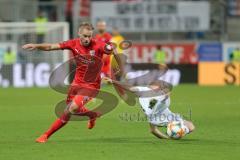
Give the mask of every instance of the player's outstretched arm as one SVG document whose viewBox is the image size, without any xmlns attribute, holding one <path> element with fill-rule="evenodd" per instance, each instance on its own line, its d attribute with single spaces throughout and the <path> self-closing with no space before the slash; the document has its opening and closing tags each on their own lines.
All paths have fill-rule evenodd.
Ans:
<svg viewBox="0 0 240 160">
<path fill-rule="evenodd" d="M 124 63 L 123 65 L 123 60 L 121 59 L 120 54 L 117 53 L 116 48 L 115 50 L 114 48 L 112 53 L 119 67 L 119 69 L 118 73 L 121 75 L 125 74 L 124 73 L 124 65 L 123 67 Z"/>
<path fill-rule="evenodd" d="M 109 83 L 114 84 L 122 88 L 131 92 L 132 92 L 138 96 L 140 96 L 140 94 L 138 92 L 140 91 L 135 87 L 126 83 L 121 82 L 119 81 L 113 80 L 107 77 L 104 77 L 103 79 L 104 81 Z"/>
<path fill-rule="evenodd" d="M 23 49 L 31 51 L 36 50 L 49 51 L 56 50 L 60 50 L 61 48 L 59 44 L 57 43 L 49 43 L 35 44 L 29 43 L 31 44 L 26 44 L 22 46 Z"/>
<path fill-rule="evenodd" d="M 114 84 L 120 86 L 120 87 L 130 91 L 132 90 L 129 88 L 134 87 L 130 85 L 119 81 L 114 80 L 108 77 L 104 77 L 101 79 L 112 84 Z"/>
<path fill-rule="evenodd" d="M 169 137 L 165 134 L 160 131 L 157 126 L 154 125 L 150 123 L 150 132 L 155 136 L 158 138 L 163 139 L 169 139 Z"/>
</svg>

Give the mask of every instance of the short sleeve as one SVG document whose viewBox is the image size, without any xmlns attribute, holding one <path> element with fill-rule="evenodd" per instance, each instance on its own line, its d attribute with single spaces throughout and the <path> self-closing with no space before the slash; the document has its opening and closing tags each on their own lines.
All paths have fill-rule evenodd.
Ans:
<svg viewBox="0 0 240 160">
<path fill-rule="evenodd" d="M 73 41 L 72 40 L 68 40 L 68 41 L 61 42 L 59 43 L 60 47 L 62 50 L 67 49 L 72 49 L 73 43 Z"/>
</svg>

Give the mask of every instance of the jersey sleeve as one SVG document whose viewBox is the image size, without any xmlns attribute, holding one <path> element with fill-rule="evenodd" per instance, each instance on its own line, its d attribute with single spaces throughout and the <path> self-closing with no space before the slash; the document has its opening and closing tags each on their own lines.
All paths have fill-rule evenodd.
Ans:
<svg viewBox="0 0 240 160">
<path fill-rule="evenodd" d="M 67 49 L 72 49 L 73 43 L 73 41 L 72 40 L 68 40 L 68 41 L 61 42 L 59 43 L 60 47 L 62 50 Z"/>
</svg>

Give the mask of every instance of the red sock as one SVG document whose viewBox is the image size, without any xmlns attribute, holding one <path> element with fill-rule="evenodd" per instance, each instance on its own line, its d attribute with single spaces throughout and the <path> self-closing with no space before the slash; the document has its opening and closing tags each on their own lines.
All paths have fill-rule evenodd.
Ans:
<svg viewBox="0 0 240 160">
<path fill-rule="evenodd" d="M 87 116 L 90 118 L 88 119 L 96 118 L 98 114 L 95 112 L 91 111 L 84 106 L 83 106 L 79 109 L 78 114 L 80 116 Z"/>
<path fill-rule="evenodd" d="M 47 136 L 48 137 L 49 137 L 54 133 L 65 125 L 68 121 L 70 117 L 70 116 L 65 113 L 61 116 L 61 117 L 57 119 L 45 133 Z"/>
<path fill-rule="evenodd" d="M 91 119 L 96 118 L 98 114 L 95 112 L 91 111 L 87 111 L 87 112 L 83 114 L 89 117 L 89 119 Z"/>
</svg>

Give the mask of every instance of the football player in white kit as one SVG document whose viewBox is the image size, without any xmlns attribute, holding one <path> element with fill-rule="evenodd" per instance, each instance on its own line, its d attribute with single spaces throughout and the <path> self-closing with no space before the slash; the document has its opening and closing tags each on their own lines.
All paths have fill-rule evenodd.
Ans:
<svg viewBox="0 0 240 160">
<path fill-rule="evenodd" d="M 124 84 L 118 81 L 112 80 L 108 78 L 103 79 L 111 83 L 119 85 L 124 86 L 123 88 L 128 90 L 136 94 L 138 97 L 140 105 L 146 116 L 150 126 L 150 132 L 155 136 L 161 139 L 169 139 L 170 137 L 159 130 L 159 127 L 166 127 L 170 121 L 178 121 L 182 123 L 182 126 L 184 126 L 185 134 L 189 134 L 191 132 L 195 129 L 195 127 L 192 122 L 185 120 L 178 114 L 173 113 L 169 108 L 170 106 L 170 93 L 163 94 L 161 90 L 159 82 L 154 82 L 147 86 L 132 86 Z M 152 96 L 144 96 L 144 92 L 153 93 Z M 160 91 L 158 96 L 158 91 Z"/>
</svg>

